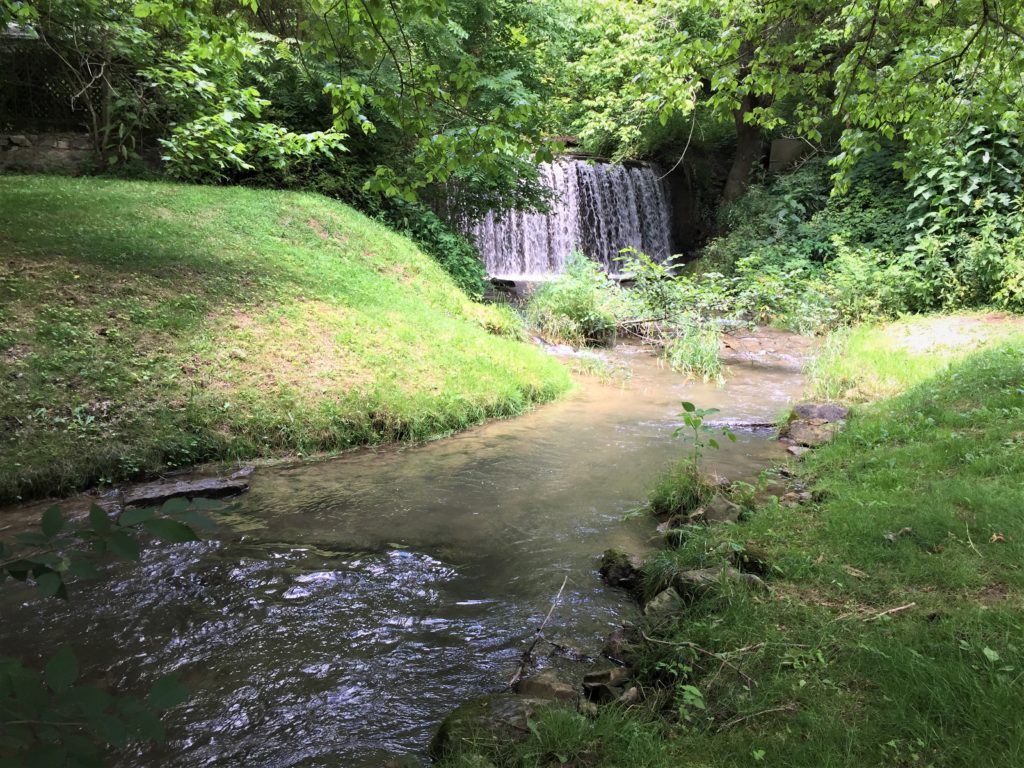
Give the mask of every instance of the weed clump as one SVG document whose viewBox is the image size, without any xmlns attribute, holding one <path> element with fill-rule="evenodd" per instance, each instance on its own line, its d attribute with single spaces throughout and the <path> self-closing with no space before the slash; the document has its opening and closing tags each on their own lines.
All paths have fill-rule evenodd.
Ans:
<svg viewBox="0 0 1024 768">
<path fill-rule="evenodd" d="M 689 513 L 711 500 L 714 494 L 714 487 L 695 467 L 691 459 L 684 459 L 667 471 L 659 480 L 649 494 L 648 501 L 652 511 L 656 516 L 669 518 Z"/>
<path fill-rule="evenodd" d="M 615 341 L 618 322 L 618 309 L 623 301 L 622 290 L 606 275 L 598 264 L 574 252 L 569 258 L 564 274 L 554 281 L 543 285 L 533 293 L 527 305 L 527 317 L 529 324 L 548 340 L 579 346 L 611 344 Z"/>
</svg>

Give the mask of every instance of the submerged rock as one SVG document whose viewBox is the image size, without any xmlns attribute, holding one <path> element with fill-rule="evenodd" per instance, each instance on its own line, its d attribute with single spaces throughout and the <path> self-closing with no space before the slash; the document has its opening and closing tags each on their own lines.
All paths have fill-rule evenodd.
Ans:
<svg viewBox="0 0 1024 768">
<path fill-rule="evenodd" d="M 572 701 L 578 697 L 577 689 L 573 684 L 563 679 L 553 670 L 545 670 L 517 681 L 514 691 L 523 696 L 540 699 L 554 699 Z"/>
<path fill-rule="evenodd" d="M 461 706 L 446 717 L 429 745 L 429 755 L 434 760 L 439 760 L 455 752 L 471 751 L 523 739 L 529 735 L 528 721 L 540 709 L 551 704 L 549 700 L 525 697 L 513 694 L 493 694 L 472 700 Z"/>
<path fill-rule="evenodd" d="M 218 477 L 171 481 L 161 481 L 135 486 L 121 492 L 121 502 L 124 507 L 158 506 L 173 498 L 222 498 L 239 495 L 249 490 L 250 486 L 248 475 L 240 471 L 231 477 L 223 478 Z"/>
</svg>

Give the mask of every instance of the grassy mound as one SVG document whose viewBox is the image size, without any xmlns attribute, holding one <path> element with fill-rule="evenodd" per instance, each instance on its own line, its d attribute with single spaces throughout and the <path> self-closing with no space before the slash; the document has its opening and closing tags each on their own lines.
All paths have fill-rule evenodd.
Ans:
<svg viewBox="0 0 1024 768">
<path fill-rule="evenodd" d="M 488 332 L 509 329 L 508 318 L 467 298 L 432 260 L 406 240 L 347 207 L 317 196 L 238 189 L 39 177 L 0 177 L 0 500 L 67 492 L 98 481 L 119 479 L 199 462 L 339 450 L 361 444 L 429 438 L 494 417 L 509 416 L 566 390 L 570 379 L 557 363 L 529 346 Z"/>
</svg>

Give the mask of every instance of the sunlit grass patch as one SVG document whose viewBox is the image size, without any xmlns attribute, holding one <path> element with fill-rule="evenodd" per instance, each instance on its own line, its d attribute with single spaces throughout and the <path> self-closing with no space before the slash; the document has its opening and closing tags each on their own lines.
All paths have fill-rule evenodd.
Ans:
<svg viewBox="0 0 1024 768">
<path fill-rule="evenodd" d="M 945 315 L 912 316 L 895 321 L 844 328 L 832 332 L 809 367 L 810 391 L 815 398 L 853 402 L 864 402 L 896 395 L 921 382 L 956 361 L 995 341 L 1024 333 L 1024 318 L 1002 313 L 964 313 Z"/>
</svg>

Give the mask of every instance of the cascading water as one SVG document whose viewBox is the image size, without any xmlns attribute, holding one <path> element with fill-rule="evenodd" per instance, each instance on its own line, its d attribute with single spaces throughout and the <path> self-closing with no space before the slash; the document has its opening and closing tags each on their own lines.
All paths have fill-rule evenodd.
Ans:
<svg viewBox="0 0 1024 768">
<path fill-rule="evenodd" d="M 653 167 L 586 162 L 574 159 L 564 159 L 540 167 L 541 179 L 555 194 L 549 214 L 509 212 L 497 215 L 491 213 L 468 230 L 483 258 L 488 275 L 507 279 L 542 279 L 563 271 L 566 258 L 574 249 L 602 264 L 610 274 L 621 272 L 617 260 L 623 248 L 632 247 L 660 262 L 671 256 L 670 203 L 668 186 Z"/>
</svg>

